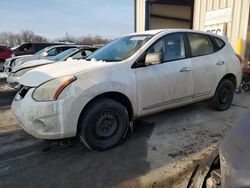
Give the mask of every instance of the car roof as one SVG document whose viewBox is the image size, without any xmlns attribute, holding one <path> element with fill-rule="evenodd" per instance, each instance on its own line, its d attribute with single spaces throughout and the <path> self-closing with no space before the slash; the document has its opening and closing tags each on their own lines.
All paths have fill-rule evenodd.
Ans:
<svg viewBox="0 0 250 188">
<path fill-rule="evenodd" d="M 133 33 L 128 35 L 155 35 L 163 31 L 166 31 L 168 29 L 159 29 L 155 30 L 149 30 L 141 32 Z"/>
<path fill-rule="evenodd" d="M 69 45 L 62 44 L 60 45 L 53 45 L 46 47 L 46 50 L 47 49 L 61 47 L 74 47 L 79 48 L 77 47 L 82 47 L 82 45 L 71 45 L 73 44 Z M 45 49 L 45 48 L 44 48 L 44 49 Z"/>
<path fill-rule="evenodd" d="M 176 28 L 173 28 L 169 29 L 163 29 L 149 30 L 141 32 L 129 34 L 130 35 L 156 35 L 163 32 L 167 34 L 168 33 L 179 32 L 183 32 L 196 33 L 209 35 L 221 38 L 225 40 L 227 40 L 227 38 L 213 33 L 209 33 L 204 31 L 189 29 L 182 29 Z"/>
</svg>

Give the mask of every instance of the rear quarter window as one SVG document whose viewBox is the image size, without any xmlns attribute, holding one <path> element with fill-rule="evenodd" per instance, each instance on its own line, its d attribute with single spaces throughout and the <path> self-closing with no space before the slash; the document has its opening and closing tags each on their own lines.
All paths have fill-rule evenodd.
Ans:
<svg viewBox="0 0 250 188">
<path fill-rule="evenodd" d="M 191 53 L 192 57 L 200 56 L 210 54 L 214 52 L 215 52 L 214 46 L 208 35 L 203 34 L 189 33 L 187 34 L 191 50 Z"/>
<path fill-rule="evenodd" d="M 217 37 L 213 37 L 213 39 L 218 50 L 222 49 L 225 45 L 225 42 L 221 39 Z"/>
</svg>

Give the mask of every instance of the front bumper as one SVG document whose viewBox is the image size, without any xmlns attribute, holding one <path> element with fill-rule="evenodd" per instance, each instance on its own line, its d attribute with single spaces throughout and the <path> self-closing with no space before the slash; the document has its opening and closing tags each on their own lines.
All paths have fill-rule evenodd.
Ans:
<svg viewBox="0 0 250 188">
<path fill-rule="evenodd" d="M 24 97 L 22 98 L 18 91 L 12 103 L 11 109 L 20 125 L 26 132 L 38 138 L 43 139 L 59 139 L 63 138 L 72 137 L 76 135 L 76 126 L 69 125 L 67 120 L 71 120 L 68 117 L 72 114 L 69 114 L 67 110 L 64 110 L 65 105 L 63 100 L 50 101 L 46 102 L 40 102 L 36 101 L 32 98 L 32 94 L 35 88 L 30 88 Z"/>
</svg>

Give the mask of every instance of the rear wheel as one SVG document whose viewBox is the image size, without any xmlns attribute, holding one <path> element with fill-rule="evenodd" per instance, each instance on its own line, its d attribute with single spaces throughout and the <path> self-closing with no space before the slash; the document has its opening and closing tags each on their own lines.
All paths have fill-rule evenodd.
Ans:
<svg viewBox="0 0 250 188">
<path fill-rule="evenodd" d="M 128 113 L 126 109 L 123 105 L 118 102 L 111 99 L 99 99 L 93 103 L 85 110 L 83 112 L 79 121 L 78 133 L 80 137 L 82 142 L 89 148 L 95 150 L 103 151 L 113 147 L 119 143 L 125 135 L 128 129 L 129 125 L 129 120 Z"/>
<path fill-rule="evenodd" d="M 216 90 L 215 94 L 211 100 L 210 98 L 210 106 L 214 109 L 220 111 L 224 111 L 228 109 L 231 105 L 233 100 L 234 94 L 234 87 L 233 82 L 227 79 L 223 79 L 219 84 Z"/>
</svg>

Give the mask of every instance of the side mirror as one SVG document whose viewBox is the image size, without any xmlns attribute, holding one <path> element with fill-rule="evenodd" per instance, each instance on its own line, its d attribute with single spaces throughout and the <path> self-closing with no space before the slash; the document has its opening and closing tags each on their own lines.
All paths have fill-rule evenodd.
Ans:
<svg viewBox="0 0 250 188">
<path fill-rule="evenodd" d="M 74 60 L 73 57 L 70 57 L 65 60 L 68 61 Z"/>
<path fill-rule="evenodd" d="M 159 64 L 163 62 L 163 54 L 161 53 L 149 53 L 148 55 L 147 53 L 145 60 L 145 64 L 146 66 L 149 65 Z"/>
</svg>

